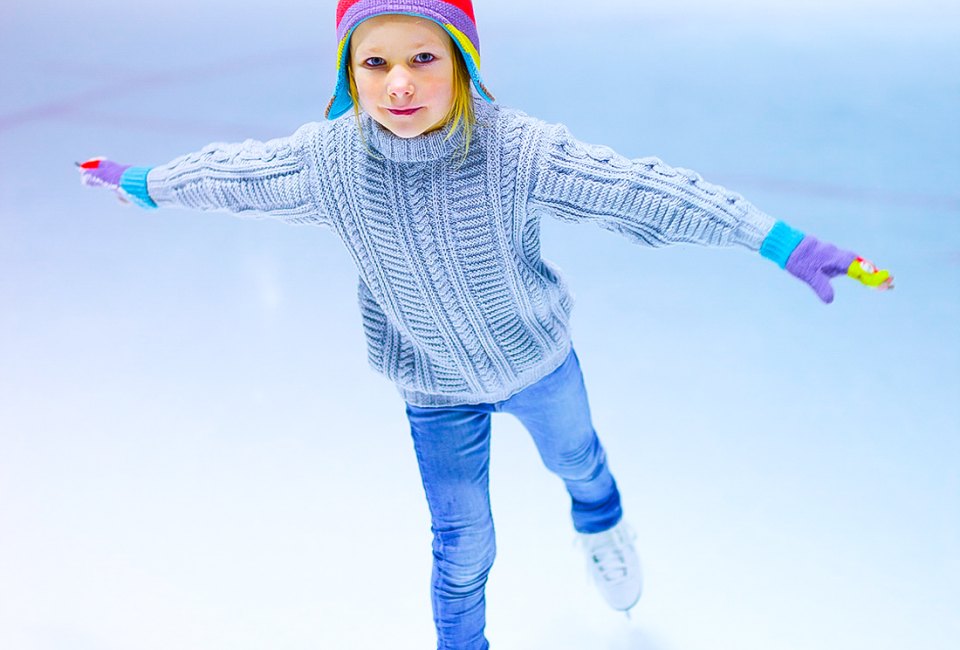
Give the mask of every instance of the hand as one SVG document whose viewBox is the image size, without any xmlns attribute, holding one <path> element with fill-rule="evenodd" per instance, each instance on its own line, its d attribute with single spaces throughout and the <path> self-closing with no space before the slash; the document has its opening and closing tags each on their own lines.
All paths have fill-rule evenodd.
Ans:
<svg viewBox="0 0 960 650">
<path fill-rule="evenodd" d="M 824 243 L 808 235 L 803 238 L 790 255 L 785 267 L 788 272 L 810 285 L 824 303 L 831 303 L 835 295 L 829 280 L 844 273 L 868 286 L 882 290 L 893 289 L 893 277 L 888 270 L 878 270 L 873 264 L 851 252 L 842 250 L 830 244 Z"/>
<path fill-rule="evenodd" d="M 113 190 L 122 203 L 133 203 L 144 208 L 157 208 L 156 204 L 149 195 L 147 184 L 148 167 L 133 167 L 121 164 L 102 158 L 94 158 L 82 163 L 76 163 L 83 184 L 96 187 L 103 187 Z"/>
<path fill-rule="evenodd" d="M 75 163 L 81 175 L 81 182 L 85 185 L 95 187 L 104 187 L 119 192 L 120 188 L 120 182 L 123 172 L 131 166 L 124 165 L 102 158 L 94 158 L 82 163 Z"/>
</svg>

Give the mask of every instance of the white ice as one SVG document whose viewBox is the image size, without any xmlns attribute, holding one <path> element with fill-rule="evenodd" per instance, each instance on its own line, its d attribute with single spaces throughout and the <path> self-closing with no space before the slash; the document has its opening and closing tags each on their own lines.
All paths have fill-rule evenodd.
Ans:
<svg viewBox="0 0 960 650">
<path fill-rule="evenodd" d="M 560 481 L 544 470 L 526 433 L 508 415 L 495 420 L 491 482 L 500 553 L 488 586 L 488 634 L 494 650 L 950 650 L 960 647 L 960 10 L 956 2 L 836 0 L 785 6 L 769 2 L 531 2 L 476 0 L 487 84 L 502 103 L 569 126 L 577 137 L 635 156 L 655 155 L 741 193 L 765 211 L 894 270 L 898 288 L 884 295 L 839 278 L 836 303 L 824 307 L 809 289 L 754 253 L 690 247 L 646 250 L 599 228 L 545 222 L 543 253 L 563 269 L 577 296 L 573 331 L 593 409 L 644 558 L 648 588 L 631 621 L 603 607 L 580 562 Z M 143 212 L 79 184 L 72 162 L 101 154 L 135 164 L 158 164 L 212 142 L 287 135 L 304 122 L 321 119 L 333 78 L 333 2 L 7 0 L 0 11 L 0 627 L 2 650 L 172 650 L 429 649 L 434 643 L 429 597 L 430 527 L 400 399 L 391 385 L 367 368 L 351 261 L 331 231 L 178 210 Z"/>
</svg>

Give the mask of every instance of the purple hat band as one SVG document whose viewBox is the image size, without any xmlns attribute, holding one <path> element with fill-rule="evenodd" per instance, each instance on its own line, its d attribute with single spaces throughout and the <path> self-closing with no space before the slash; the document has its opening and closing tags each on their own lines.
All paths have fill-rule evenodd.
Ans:
<svg viewBox="0 0 960 650">
<path fill-rule="evenodd" d="M 433 20 L 442 26 L 452 25 L 469 39 L 477 51 L 481 48 L 476 25 L 472 18 L 459 8 L 449 3 L 438 0 L 409 0 L 401 2 L 385 2 L 381 0 L 360 0 L 351 6 L 343 16 L 337 26 L 337 41 L 339 42 L 346 38 L 353 29 L 363 21 L 380 14 L 394 13 L 424 16 Z"/>
</svg>

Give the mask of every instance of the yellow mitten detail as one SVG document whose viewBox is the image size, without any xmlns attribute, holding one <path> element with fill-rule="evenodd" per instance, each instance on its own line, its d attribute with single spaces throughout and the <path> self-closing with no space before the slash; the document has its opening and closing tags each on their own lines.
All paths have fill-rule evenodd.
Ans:
<svg viewBox="0 0 960 650">
<path fill-rule="evenodd" d="M 882 290 L 893 289 L 893 277 L 888 270 L 880 270 L 872 263 L 860 257 L 856 257 L 850 265 L 847 271 L 848 276 L 859 281 L 864 285 Z"/>
</svg>

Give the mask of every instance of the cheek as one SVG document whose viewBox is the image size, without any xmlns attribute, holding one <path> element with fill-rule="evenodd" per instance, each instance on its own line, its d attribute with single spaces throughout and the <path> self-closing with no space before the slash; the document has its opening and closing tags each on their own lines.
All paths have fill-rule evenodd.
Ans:
<svg viewBox="0 0 960 650">
<path fill-rule="evenodd" d="M 358 97 L 362 107 L 372 101 L 376 101 L 378 94 L 378 88 L 373 84 L 371 79 L 360 70 L 354 77 L 357 88 Z"/>
<path fill-rule="evenodd" d="M 377 103 L 377 96 L 368 88 L 358 87 L 358 96 L 361 109 L 365 110 Z"/>
<path fill-rule="evenodd" d="M 452 103 L 453 97 L 453 82 L 449 79 L 443 78 L 441 79 L 434 79 L 427 83 L 424 89 L 435 103 L 449 107 Z"/>
</svg>

